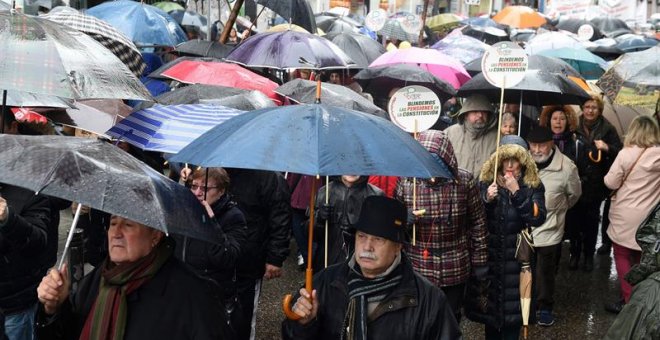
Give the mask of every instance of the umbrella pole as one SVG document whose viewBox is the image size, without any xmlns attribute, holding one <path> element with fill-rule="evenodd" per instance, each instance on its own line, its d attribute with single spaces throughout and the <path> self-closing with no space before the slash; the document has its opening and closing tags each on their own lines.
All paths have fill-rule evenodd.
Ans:
<svg viewBox="0 0 660 340">
<path fill-rule="evenodd" d="M 413 212 L 416 211 L 416 198 L 417 200 L 416 193 L 416 188 L 417 184 L 416 177 L 413 177 Z M 416 244 L 416 225 L 417 224 L 413 223 L 412 230 L 412 245 L 415 246 Z M 417 119 L 415 119 L 414 122 L 414 130 L 413 135 L 415 140 L 418 140 L 417 125 Z"/>
<path fill-rule="evenodd" d="M 60 259 L 57 266 L 57 270 L 60 271 L 62 270 L 62 267 L 70 249 L 71 242 L 81 213 L 82 204 L 78 203 L 76 211 L 70 229 L 61 258 Z"/>
<path fill-rule="evenodd" d="M 522 116 L 523 104 L 522 92 L 524 91 L 521 91 L 520 94 L 519 114 L 518 121 L 518 136 L 521 136 Z"/>
<path fill-rule="evenodd" d="M 500 142 L 501 135 L 502 113 L 504 104 L 503 99 L 504 101 L 504 91 L 505 87 L 506 75 L 504 75 L 502 79 L 502 85 L 501 90 L 500 103 L 498 115 L 498 127 L 497 131 L 496 150 L 495 157 L 494 176 L 493 183 L 496 183 L 497 179 L 498 168 L 499 162 L 499 154 L 498 150 Z"/>
<path fill-rule="evenodd" d="M 314 214 L 317 193 L 316 188 L 317 178 L 312 181 L 309 207 L 310 211 L 310 215 L 308 233 L 308 243 L 307 247 L 308 251 L 307 256 L 307 264 L 305 278 L 305 290 L 311 295 L 313 288 L 312 284 L 313 282 L 313 271 L 312 267 L 313 253 L 312 255 L 313 247 L 313 235 L 315 215 Z M 283 300 L 283 311 L 288 319 L 293 320 L 297 320 L 301 318 L 300 316 L 292 311 L 292 305 L 293 297 L 291 294 L 287 294 Z M 327 186 L 326 191 L 327 193 Z"/>
<path fill-rule="evenodd" d="M 0 113 L 0 133 L 4 133 L 4 117 L 6 108 L 7 94 L 7 90 L 3 90 L 2 99 L 2 105 Z"/>
<path fill-rule="evenodd" d="M 324 249 L 324 268 L 327 268 L 328 264 L 328 231 L 329 223 L 327 219 L 326 218 L 325 224 L 325 228 Z M 329 176 L 326 176 L 325 191 L 325 201 L 326 207 L 329 203 Z"/>
</svg>

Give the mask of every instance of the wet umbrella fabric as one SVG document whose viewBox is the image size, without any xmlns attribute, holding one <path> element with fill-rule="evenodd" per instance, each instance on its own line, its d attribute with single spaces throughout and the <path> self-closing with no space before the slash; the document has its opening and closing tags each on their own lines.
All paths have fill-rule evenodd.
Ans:
<svg viewBox="0 0 660 340">
<path fill-rule="evenodd" d="M 525 74 L 524 79 L 519 83 L 513 87 L 506 89 L 504 93 L 504 99 L 506 103 L 518 103 L 522 100 L 522 104 L 533 105 L 538 107 L 542 106 L 557 104 L 581 104 L 591 96 L 570 79 L 563 75 L 540 70 L 529 69 Z M 500 97 L 500 88 L 494 86 L 487 81 L 481 72 L 461 87 L 458 92 L 458 96 L 463 97 L 468 97 L 474 94 L 482 94 L 486 96 L 494 102 L 498 102 Z"/>
<path fill-rule="evenodd" d="M 533 9 L 526 6 L 508 6 L 500 11 L 492 18 L 495 22 L 517 28 L 536 28 L 546 24 L 546 19 Z"/>
<path fill-rule="evenodd" d="M 206 99 L 200 100 L 200 104 L 206 104 L 219 105 L 245 111 L 249 111 L 266 108 L 274 107 L 278 106 L 273 101 L 273 100 L 261 92 L 257 90 L 216 99 Z"/>
<path fill-rule="evenodd" d="M 282 17 L 287 22 L 301 26 L 310 32 L 317 32 L 316 21 L 313 12 L 307 0 L 257 0 L 257 4 L 259 4 L 270 9 Z"/>
<path fill-rule="evenodd" d="M 197 104 L 201 102 L 201 100 L 214 99 L 218 99 L 241 94 L 250 92 L 247 90 L 231 87 L 199 84 L 194 84 L 181 87 L 164 93 L 155 98 L 158 103 L 165 105 L 192 104 Z"/>
<path fill-rule="evenodd" d="M 433 31 L 448 31 L 455 27 L 460 26 L 462 23 L 463 18 L 457 15 L 450 13 L 444 13 L 428 17 L 425 24 Z"/>
<path fill-rule="evenodd" d="M 25 107 L 45 107 L 66 108 L 75 105 L 69 100 L 58 97 L 31 93 L 27 92 L 15 91 L 7 91 L 7 99 L 6 106 Z"/>
<path fill-rule="evenodd" d="M 560 49 L 553 49 L 540 52 L 540 55 L 557 58 L 561 59 L 573 67 L 584 79 L 597 79 L 602 76 L 608 66 L 606 61 L 584 49 L 558 48 Z"/>
<path fill-rule="evenodd" d="M 141 76 L 146 66 L 142 58 L 141 53 L 132 41 L 122 33 L 115 28 L 103 21 L 95 17 L 83 14 L 70 7 L 59 6 L 43 17 L 49 20 L 65 25 L 89 35 L 115 54 L 137 77 Z"/>
<path fill-rule="evenodd" d="M 634 35 L 620 40 L 615 46 L 619 49 L 625 53 L 632 52 L 642 51 L 654 47 L 660 43 L 657 39 L 649 37 L 638 35 Z"/>
<path fill-rule="evenodd" d="M 213 127 L 226 121 L 230 118 L 243 113 L 244 111 L 229 108 L 217 105 L 199 104 L 187 104 L 183 105 L 171 105 L 167 106 L 159 105 L 135 112 L 119 122 L 105 133 L 110 136 L 127 142 L 143 150 L 170 153 L 175 153 L 195 139 Z"/>
<path fill-rule="evenodd" d="M 175 20 L 182 26 L 194 26 L 200 29 L 204 35 L 208 35 L 208 31 L 207 18 L 193 11 L 180 10 L 175 10 L 167 11 L 170 16 Z"/>
<path fill-rule="evenodd" d="M 539 70 L 550 73 L 562 74 L 562 75 L 580 78 L 583 76 L 568 63 L 558 58 L 535 54 L 528 57 L 528 70 Z M 466 65 L 466 69 L 475 74 L 482 72 L 480 59 L 476 59 Z"/>
<path fill-rule="evenodd" d="M 352 78 L 362 86 L 365 92 L 369 92 L 376 97 L 387 95 L 393 88 L 401 88 L 406 86 L 417 85 L 424 86 L 434 91 L 443 102 L 456 95 L 456 90 L 451 84 L 435 76 L 429 72 L 415 65 L 403 64 L 372 67 L 360 71 Z"/>
<path fill-rule="evenodd" d="M 328 105 L 338 107 L 354 110 L 375 115 L 389 120 L 387 113 L 373 104 L 373 103 L 354 91 L 344 86 L 327 83 L 321 86 L 321 102 Z M 275 89 L 275 92 L 292 100 L 298 103 L 313 104 L 316 99 L 316 92 L 317 82 L 300 79 L 294 79 Z"/>
<path fill-rule="evenodd" d="M 418 37 L 412 34 L 406 32 L 400 19 L 398 18 L 389 18 L 381 29 L 377 33 L 382 36 L 392 39 L 396 39 L 400 41 L 405 41 L 412 42 L 416 41 Z"/>
<path fill-rule="evenodd" d="M 316 14 L 315 19 L 317 27 L 321 29 L 327 33 L 334 24 L 338 22 L 343 26 L 344 24 L 353 29 L 357 29 L 363 26 L 355 20 L 348 17 L 342 16 L 338 16 L 334 14 L 328 13 L 321 13 L 317 15 Z"/>
<path fill-rule="evenodd" d="M 510 40 L 509 35 L 505 30 L 494 27 L 486 26 L 487 27 L 478 26 L 474 26 L 470 25 L 465 27 L 461 30 L 464 35 L 472 37 L 487 44 L 492 45 L 498 42 Z"/>
<path fill-rule="evenodd" d="M 249 67 L 257 67 L 281 69 L 296 68 L 337 69 L 345 69 L 355 65 L 351 59 L 338 47 L 328 40 L 324 38 L 304 32 L 286 31 L 282 32 L 276 32 L 262 33 L 251 37 L 244 41 L 227 56 L 226 61 L 243 65 Z M 306 60 L 306 63 L 301 63 L 302 59 Z"/>
<path fill-rule="evenodd" d="M 539 34 L 529 40 L 525 48 L 526 52 L 531 55 L 540 53 L 542 51 L 561 48 L 586 49 L 585 48 L 580 41 L 566 34 L 558 32 L 548 32 Z"/>
<path fill-rule="evenodd" d="M 171 1 L 161 1 L 159 2 L 153 3 L 153 6 L 158 8 L 165 12 L 168 12 L 178 10 L 186 10 L 181 5 L 175 2 Z"/>
<path fill-rule="evenodd" d="M 132 112 L 131 108 L 119 100 L 88 100 L 76 102 L 76 108 L 71 108 L 64 110 L 43 110 L 45 115 L 55 123 L 80 129 L 100 135 L 104 135 L 107 130 L 126 117 Z"/>
<path fill-rule="evenodd" d="M 43 18 L 8 12 L 0 12 L 0 44 L 3 49 L 0 61 L 0 89 L 8 89 L 75 99 L 98 98 L 136 99 L 143 100 L 151 98 L 150 94 L 120 59 L 94 39 L 79 31 Z"/>
<path fill-rule="evenodd" d="M 488 45 L 472 37 L 463 34 L 459 31 L 454 31 L 432 46 L 432 48 L 437 50 L 458 60 L 463 64 L 466 64 L 475 59 L 482 57 L 485 52 L 489 47 Z"/>
<path fill-rule="evenodd" d="M 195 56 L 196 57 L 190 56 L 183 56 L 185 57 L 180 57 L 173 60 L 164 64 L 156 65 L 156 69 L 151 71 L 147 76 L 150 78 L 156 79 L 167 80 L 172 79 L 162 75 L 164 71 L 169 70 L 169 69 L 182 62 L 187 61 L 191 61 L 198 62 L 196 61 L 213 62 L 221 63 L 224 62 L 220 59 Z"/>
<path fill-rule="evenodd" d="M 502 30 L 506 30 L 508 26 L 503 24 L 500 24 L 494 21 L 494 20 L 490 18 L 478 17 L 472 17 L 461 21 L 465 25 L 477 26 L 482 27 L 492 27 L 497 28 Z"/>
<path fill-rule="evenodd" d="M 240 115 L 208 131 L 171 158 L 174 162 L 185 162 L 206 166 L 218 166 L 277 171 L 289 171 L 303 174 L 328 176 L 345 174 L 368 175 L 384 175 L 426 178 L 433 177 L 452 178 L 451 172 L 443 162 L 438 162 L 411 136 L 387 120 L 364 113 L 318 104 L 303 104 L 269 109 L 257 110 Z"/>
<path fill-rule="evenodd" d="M 632 33 L 632 31 L 624 21 L 616 18 L 606 17 L 599 17 L 591 20 L 591 23 L 597 28 L 606 36 L 613 37 L 627 33 Z"/>
<path fill-rule="evenodd" d="M 378 42 L 362 34 L 352 33 L 332 33 L 327 35 L 324 37 L 332 42 L 348 55 L 351 60 L 358 66 L 362 68 L 367 68 L 373 61 L 386 52 L 385 48 Z"/>
<path fill-rule="evenodd" d="M 175 51 L 182 56 L 195 56 L 215 58 L 220 59 L 225 57 L 233 50 L 235 46 L 222 44 L 216 41 L 201 40 L 195 39 L 197 40 L 190 40 L 180 44 L 175 47 Z"/>
<path fill-rule="evenodd" d="M 108 23 L 122 32 L 138 46 L 175 46 L 187 40 L 186 34 L 175 20 L 165 12 L 156 7 L 138 2 L 127 0 L 105 2 L 86 10 L 86 14 L 96 17 Z"/>
<path fill-rule="evenodd" d="M 218 236 L 214 231 L 217 226 L 213 219 L 208 218 L 203 207 L 189 189 L 169 179 L 117 147 L 103 141 L 83 138 L 56 136 L 23 136 L 0 134 L 0 166 L 3 170 L 0 174 L 0 182 L 19 186 L 47 195 L 81 203 L 86 206 L 130 219 L 166 233 L 176 233 L 200 239 L 220 243 Z"/>
<path fill-rule="evenodd" d="M 594 41 L 602 38 L 603 36 L 602 32 L 591 22 L 586 20 L 574 18 L 569 18 L 565 19 L 560 19 L 558 25 L 557 23 L 556 28 L 577 34 L 579 29 L 584 25 L 587 25 L 592 27 L 594 31 L 593 36 L 588 40 Z"/>
</svg>

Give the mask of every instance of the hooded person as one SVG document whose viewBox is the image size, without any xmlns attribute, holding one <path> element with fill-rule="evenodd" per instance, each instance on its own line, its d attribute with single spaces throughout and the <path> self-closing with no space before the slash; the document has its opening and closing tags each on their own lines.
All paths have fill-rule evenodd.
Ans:
<svg viewBox="0 0 660 340">
<path fill-rule="evenodd" d="M 335 339 L 366 340 L 371 339 L 385 339 L 410 340 L 459 339 L 461 335 L 458 325 L 441 290 L 413 270 L 410 260 L 402 250 L 405 234 L 407 213 L 404 205 L 397 200 L 380 196 L 370 196 L 363 201 L 359 219 L 355 224 L 355 254 L 349 259 L 329 267 L 315 275 L 311 295 L 304 288 L 300 289 L 292 309 L 300 318 L 296 320 L 284 320 L 282 326 L 283 339 L 310 339 L 326 340 Z"/>
<path fill-rule="evenodd" d="M 410 258 L 414 269 L 438 287 L 442 289 L 458 321 L 460 317 L 466 283 L 471 275 L 484 277 L 487 272 L 486 262 L 488 253 L 487 248 L 487 238 L 486 217 L 484 207 L 479 195 L 479 188 L 473 175 L 466 170 L 459 168 L 452 146 L 444 131 L 429 130 L 419 133 L 419 142 L 436 158 L 447 164 L 454 179 L 434 178 L 427 180 L 417 179 L 416 184 L 417 209 L 426 211 L 415 219 L 416 233 L 416 244 L 406 244 L 406 253 Z M 396 198 L 405 203 L 409 210 L 413 207 L 413 192 L 415 183 L 412 178 L 401 178 L 397 186 Z"/>
<path fill-rule="evenodd" d="M 466 315 L 470 320 L 485 324 L 485 339 L 500 339 L 518 338 L 522 322 L 519 288 L 519 281 L 521 266 L 515 256 L 517 236 L 525 227 L 537 227 L 545 223 L 546 215 L 544 188 L 534 160 L 525 148 L 517 144 L 504 144 L 485 163 L 482 168 L 479 185 L 481 198 L 486 207 L 488 231 L 488 273 L 485 278 L 486 284 L 473 279 L 469 282 L 466 297 Z M 494 172 L 497 164 L 497 175 Z"/>
<path fill-rule="evenodd" d="M 467 98 L 458 114 L 458 123 L 449 127 L 445 130 L 449 139 L 453 146 L 455 152 L 459 167 L 467 170 L 475 176 L 480 173 L 482 165 L 490 156 L 495 151 L 498 133 L 497 128 L 497 119 L 494 113 L 495 110 L 489 101 L 485 96 L 476 94 Z"/>
</svg>

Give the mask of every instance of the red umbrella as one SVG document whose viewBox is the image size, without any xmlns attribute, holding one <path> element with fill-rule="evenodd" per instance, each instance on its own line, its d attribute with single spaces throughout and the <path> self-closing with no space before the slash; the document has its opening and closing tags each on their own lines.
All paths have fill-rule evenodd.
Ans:
<svg viewBox="0 0 660 340">
<path fill-rule="evenodd" d="M 17 121 L 22 122 L 29 123 L 46 124 L 48 120 L 46 117 L 34 111 L 30 108 L 20 107 L 22 108 L 11 108 L 11 111 L 14 115 Z"/>
<path fill-rule="evenodd" d="M 174 65 L 162 73 L 162 76 L 184 83 L 191 84 L 196 84 L 217 85 L 244 89 L 249 90 L 257 90 L 262 92 L 273 100 L 279 105 L 281 101 L 279 97 L 274 91 L 279 85 L 267 78 L 235 64 L 196 60 L 186 60 Z"/>
</svg>

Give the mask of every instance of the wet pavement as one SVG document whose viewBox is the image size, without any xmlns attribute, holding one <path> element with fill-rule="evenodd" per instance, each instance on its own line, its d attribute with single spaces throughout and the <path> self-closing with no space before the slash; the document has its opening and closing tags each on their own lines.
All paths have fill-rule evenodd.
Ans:
<svg viewBox="0 0 660 340">
<path fill-rule="evenodd" d="M 611 256 L 595 255 L 594 271 L 586 273 L 581 270 L 575 271 L 568 271 L 568 243 L 564 243 L 560 267 L 556 281 L 555 304 L 554 311 L 556 318 L 555 326 L 546 327 L 530 324 L 529 339 L 578 339 L 582 340 L 601 339 L 614 320 L 614 315 L 604 311 L 603 305 L 608 302 L 616 301 L 618 297 L 618 286 L 615 268 Z M 298 290 L 304 283 L 304 273 L 297 271 L 295 256 L 289 256 L 284 266 L 283 277 L 270 281 L 264 282 L 257 322 L 257 339 L 280 339 L 280 324 L 283 317 L 281 302 L 284 295 Z M 465 339 L 484 339 L 483 325 L 472 322 L 463 318 L 461 325 Z M 71 212 L 66 210 L 62 212 L 60 228 L 60 252 L 62 251 L 71 220 Z M 296 247 L 292 244 L 292 251 Z"/>
</svg>

